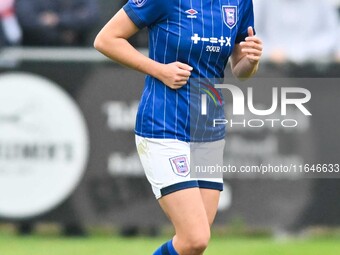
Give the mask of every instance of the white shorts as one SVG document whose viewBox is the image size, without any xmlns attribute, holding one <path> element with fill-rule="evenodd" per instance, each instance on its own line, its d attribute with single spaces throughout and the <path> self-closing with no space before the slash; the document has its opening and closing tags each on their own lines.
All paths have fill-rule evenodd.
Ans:
<svg viewBox="0 0 340 255">
<path fill-rule="evenodd" d="M 223 180 L 221 176 L 210 178 L 198 176 L 199 177 L 192 177 L 196 175 L 190 173 L 190 160 L 195 161 L 195 165 L 199 165 L 201 161 L 205 164 L 210 163 L 214 165 L 218 164 L 223 165 L 223 154 L 225 142 L 224 140 L 202 143 L 195 143 L 195 146 L 191 146 L 192 144 L 174 139 L 164 139 L 146 138 L 136 135 L 136 144 L 138 153 L 147 178 L 151 185 L 156 198 L 156 199 L 179 190 L 196 187 L 208 189 L 223 190 Z M 198 154 L 193 153 L 193 151 L 198 152 Z"/>
</svg>

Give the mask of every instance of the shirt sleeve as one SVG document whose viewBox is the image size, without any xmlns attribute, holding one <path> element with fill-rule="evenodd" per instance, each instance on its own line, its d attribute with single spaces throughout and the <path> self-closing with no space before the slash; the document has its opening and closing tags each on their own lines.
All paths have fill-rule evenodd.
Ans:
<svg viewBox="0 0 340 255">
<path fill-rule="evenodd" d="M 128 1 L 123 7 L 123 8 L 129 17 L 135 24 L 139 29 L 141 29 L 147 26 L 151 26 L 156 23 L 159 23 L 167 19 L 169 6 L 172 1 L 168 0 L 128 0 Z"/>
<path fill-rule="evenodd" d="M 248 35 L 248 31 L 247 31 L 249 26 L 253 27 L 254 31 L 254 35 L 255 34 L 254 23 L 254 18 L 253 1 L 251 0 L 245 0 L 247 1 L 243 1 L 245 6 L 242 6 L 243 12 L 242 10 L 241 16 L 239 22 L 240 22 L 238 32 L 235 43 L 239 43 L 245 40 L 245 39 Z"/>
</svg>

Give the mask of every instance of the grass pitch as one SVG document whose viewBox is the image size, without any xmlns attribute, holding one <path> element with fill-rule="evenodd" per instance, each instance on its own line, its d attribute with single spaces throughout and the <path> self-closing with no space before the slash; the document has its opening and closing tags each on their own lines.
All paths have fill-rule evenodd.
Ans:
<svg viewBox="0 0 340 255">
<path fill-rule="evenodd" d="M 0 254 L 3 255 L 96 255 L 152 255 L 154 250 L 168 239 L 159 237 L 155 238 L 123 238 L 115 236 L 93 236 L 82 238 L 67 238 L 55 236 L 48 236 L 36 235 L 24 237 L 20 237 L 12 234 L 0 233 Z M 280 241 L 269 238 L 241 238 L 213 237 L 207 250 L 205 255 L 298 255 L 340 255 L 340 238 L 334 237 L 327 238 L 293 239 Z"/>
</svg>

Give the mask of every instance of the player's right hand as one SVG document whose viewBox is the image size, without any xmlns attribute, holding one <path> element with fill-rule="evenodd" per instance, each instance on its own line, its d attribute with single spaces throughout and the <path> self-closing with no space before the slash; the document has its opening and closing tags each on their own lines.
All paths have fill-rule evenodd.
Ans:
<svg viewBox="0 0 340 255">
<path fill-rule="evenodd" d="M 178 89 L 186 85 L 191 75 L 192 67 L 186 64 L 179 62 L 172 62 L 174 63 L 164 64 L 163 63 L 162 68 L 160 73 L 160 77 L 158 77 L 165 85 L 173 89 Z"/>
</svg>

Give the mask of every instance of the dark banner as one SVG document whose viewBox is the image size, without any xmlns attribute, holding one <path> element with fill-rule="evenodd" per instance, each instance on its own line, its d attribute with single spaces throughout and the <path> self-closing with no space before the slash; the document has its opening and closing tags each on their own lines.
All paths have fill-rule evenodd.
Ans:
<svg viewBox="0 0 340 255">
<path fill-rule="evenodd" d="M 132 226 L 145 227 L 157 227 L 168 222 L 160 209 L 145 178 L 135 146 L 133 129 L 139 100 L 143 87 L 144 75 L 121 67 L 97 56 L 92 50 L 84 50 L 79 54 L 75 51 L 71 54 L 59 52 L 64 57 L 57 60 L 47 50 L 36 54 L 42 54 L 40 58 L 28 51 L 8 63 L 10 53 L 3 55 L 0 77 L 0 194 L 0 215 L 3 221 L 19 222 L 26 221 L 52 221 L 64 224 Z M 339 66 L 334 64 L 320 68 L 316 66 L 275 66 L 263 64 L 257 79 L 250 84 L 237 84 L 245 97 L 245 106 L 249 97 L 248 87 L 252 87 L 254 108 L 261 110 L 269 109 L 273 101 L 273 88 L 277 88 L 278 107 L 270 119 L 279 119 L 272 128 L 258 128 L 265 119 L 250 115 L 233 121 L 239 125 L 230 128 L 230 117 L 233 99 L 231 91 L 225 90 L 227 116 L 228 120 L 224 165 L 256 167 L 262 166 L 290 167 L 294 166 L 301 175 L 290 175 L 284 172 L 269 174 L 248 172 L 244 175 L 225 174 L 225 188 L 221 195 L 220 210 L 215 224 L 226 225 L 238 219 L 250 226 L 275 229 L 300 228 L 312 225 L 339 225 L 340 205 L 340 181 L 333 176 L 313 175 L 320 167 L 337 169 L 340 160 L 339 101 L 340 91 L 337 86 Z M 312 96 L 304 106 L 313 116 L 300 116 L 301 108 L 297 107 L 286 117 L 282 115 L 282 88 L 305 88 Z M 305 97 L 299 90 L 289 96 L 297 99 Z M 299 123 L 295 129 L 284 127 L 296 123 L 283 120 L 294 119 Z M 25 202 L 24 196 L 30 196 L 30 200 Z M 291 77 L 309 78 L 302 80 Z M 264 80 L 272 85 L 264 84 Z"/>
</svg>

